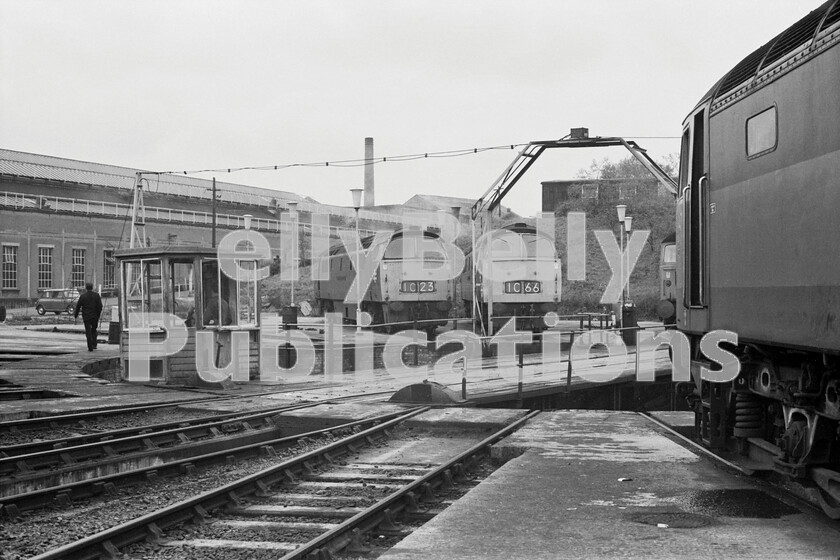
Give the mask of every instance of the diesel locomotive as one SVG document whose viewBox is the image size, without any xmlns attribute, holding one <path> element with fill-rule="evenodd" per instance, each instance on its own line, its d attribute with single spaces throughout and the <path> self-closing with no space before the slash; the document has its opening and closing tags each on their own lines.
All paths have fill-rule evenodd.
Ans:
<svg viewBox="0 0 840 560">
<path fill-rule="evenodd" d="M 522 222 L 507 224 L 493 232 L 488 240 L 489 246 L 480 247 L 475 251 L 480 254 L 473 285 L 473 251 L 467 255 L 465 269 L 461 279 L 461 294 L 466 311 L 475 310 L 486 330 L 492 324 L 492 333 L 497 331 L 515 315 L 517 329 L 540 332 L 546 328 L 543 318 L 546 313 L 556 310 L 561 296 L 560 262 L 555 256 L 554 240 L 532 226 Z"/>
<path fill-rule="evenodd" d="M 660 284 L 659 288 L 660 292 L 660 298 L 657 307 L 657 315 L 664 325 L 668 326 L 676 324 L 676 310 L 677 272 L 677 257 L 676 234 L 672 233 L 662 240 L 660 244 L 660 268 L 659 272 Z"/>
<path fill-rule="evenodd" d="M 383 257 L 367 289 L 361 296 L 361 310 L 370 314 L 374 329 L 389 332 L 415 327 L 432 335 L 437 327 L 446 324 L 455 296 L 456 280 L 440 280 L 422 272 L 423 267 L 434 269 L 447 265 L 443 242 L 434 231 L 396 230 L 385 240 L 386 245 Z M 329 250 L 329 279 L 314 282 L 315 303 L 325 312 L 340 312 L 347 322 L 355 322 L 356 305 L 352 303 L 346 304 L 344 300 L 351 289 L 355 276 L 356 255 L 347 252 L 343 244 L 337 244 Z M 362 248 L 368 251 L 374 239 L 374 235 L 361 239 Z"/>
<path fill-rule="evenodd" d="M 676 221 L 676 290 L 674 300 L 677 326 L 692 342 L 693 403 L 699 436 L 709 447 L 747 453 L 755 470 L 777 471 L 817 490 L 822 507 L 832 518 L 840 518 L 840 276 L 838 211 L 840 204 L 840 0 L 828 1 L 754 51 L 723 76 L 689 113 L 683 125 Z M 704 382 L 698 372 L 702 362 L 699 343 L 702 336 L 717 329 L 737 333 L 737 347 L 728 346 L 740 360 L 740 374 L 728 384 Z"/>
</svg>

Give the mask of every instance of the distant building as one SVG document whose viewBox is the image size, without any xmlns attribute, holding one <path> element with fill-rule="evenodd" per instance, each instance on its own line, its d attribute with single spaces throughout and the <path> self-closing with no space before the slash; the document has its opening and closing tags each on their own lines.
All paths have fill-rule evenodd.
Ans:
<svg viewBox="0 0 840 560">
<path fill-rule="evenodd" d="M 592 180 L 586 179 L 545 181 L 541 183 L 542 187 L 542 212 L 554 212 L 559 204 L 569 200 L 578 199 L 595 199 L 603 201 L 634 201 L 647 199 L 660 196 L 672 196 L 656 179 L 606 179 Z"/>
<path fill-rule="evenodd" d="M 82 287 L 87 281 L 102 289 L 117 288 L 118 277 L 113 256 L 116 250 L 129 248 L 132 233 L 131 212 L 137 169 L 0 149 L 0 304 L 9 307 L 29 305 L 43 289 Z M 184 245 L 211 246 L 213 225 L 212 181 L 184 175 L 144 173 L 143 189 L 146 218 L 145 234 L 148 246 Z M 243 227 L 245 213 L 254 216 L 251 228 L 265 235 L 275 256 L 280 248 L 280 215 L 294 201 L 305 224 L 312 214 L 327 214 L 335 236 L 335 227 L 351 227 L 356 221 L 353 207 L 324 204 L 295 193 L 217 181 L 215 215 L 217 242 L 231 230 Z M 363 236 L 376 229 L 396 229 L 402 225 L 404 213 L 414 210 L 452 212 L 453 206 L 459 209 L 462 223 L 469 223 L 474 199 L 429 195 L 415 195 L 403 205 L 380 206 L 361 208 L 358 213 Z"/>
<path fill-rule="evenodd" d="M 0 149 L 0 306 L 24 305 L 37 297 L 42 289 L 83 287 L 86 281 L 104 289 L 116 287 L 118 280 L 113 258 L 114 251 L 129 247 L 132 232 L 131 211 L 137 169 Z M 189 176 L 144 173 L 143 189 L 146 212 L 146 239 L 149 246 L 180 245 L 211 246 L 213 225 L 212 181 Z M 280 214 L 294 201 L 300 214 L 328 214 L 332 225 L 346 227 L 355 217 L 353 208 L 327 205 L 294 193 L 217 181 L 215 207 L 217 242 L 231 230 L 243 227 L 243 216 L 248 213 L 254 217 L 251 228 L 265 234 L 274 252 L 279 252 Z M 364 228 L 397 228 L 402 220 L 392 213 L 361 209 L 359 215 Z"/>
<path fill-rule="evenodd" d="M 465 223 L 470 221 L 472 208 L 478 199 L 473 199 L 458 197 L 453 197 L 437 195 L 417 194 L 406 201 L 404 206 L 414 208 L 431 211 L 444 211 L 451 212 L 453 208 L 458 208 L 460 220 Z M 509 208 L 502 206 L 501 209 L 502 214 L 508 214 L 513 212 Z"/>
</svg>

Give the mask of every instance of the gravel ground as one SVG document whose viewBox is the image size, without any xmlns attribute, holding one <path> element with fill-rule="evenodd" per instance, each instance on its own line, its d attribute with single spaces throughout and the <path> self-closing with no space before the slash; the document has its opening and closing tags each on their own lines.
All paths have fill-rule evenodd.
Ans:
<svg viewBox="0 0 840 560">
<path fill-rule="evenodd" d="M 188 420 L 212 415 L 205 412 L 184 410 L 174 407 L 169 407 L 125 414 L 112 415 L 86 421 L 84 425 L 62 426 L 55 428 L 50 428 L 22 431 L 18 433 L 0 433 L 0 447 L 49 440 L 59 440 L 65 438 L 114 430 L 183 420 Z"/>
<path fill-rule="evenodd" d="M 332 437 L 324 437 L 312 443 L 304 444 L 289 450 L 280 450 L 276 458 L 261 458 L 234 465 L 222 465 L 200 470 L 192 476 L 165 479 L 157 483 L 118 489 L 114 497 L 98 498 L 77 502 L 71 510 L 51 509 L 24 512 L 14 523 L 4 519 L 0 525 L 0 560 L 23 560 L 144 515 L 222 485 L 232 482 L 245 476 L 273 466 L 282 461 L 333 441 Z M 244 551 L 242 558 L 255 558 Z M 176 554 L 171 558 L 186 558 L 181 554 Z M 273 558 L 279 557 L 275 552 Z"/>
</svg>

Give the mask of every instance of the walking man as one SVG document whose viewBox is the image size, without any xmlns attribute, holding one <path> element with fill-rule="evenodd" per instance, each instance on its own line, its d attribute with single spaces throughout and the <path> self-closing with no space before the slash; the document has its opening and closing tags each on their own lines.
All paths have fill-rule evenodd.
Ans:
<svg viewBox="0 0 840 560">
<path fill-rule="evenodd" d="M 92 283 L 85 283 L 86 292 L 80 296 L 75 309 L 74 318 L 78 318 L 80 310 L 82 311 L 82 316 L 84 324 L 88 350 L 91 351 L 95 350 L 97 346 L 97 328 L 103 307 L 100 295 L 94 291 Z"/>
</svg>

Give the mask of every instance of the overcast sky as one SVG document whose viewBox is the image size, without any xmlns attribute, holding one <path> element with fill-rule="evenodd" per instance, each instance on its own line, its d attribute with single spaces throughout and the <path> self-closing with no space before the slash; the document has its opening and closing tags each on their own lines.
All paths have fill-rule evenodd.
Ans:
<svg viewBox="0 0 840 560">
<path fill-rule="evenodd" d="M 682 120 L 706 91 L 740 59 L 819 5 L 819 0 L 697 0 L 363 1 L 246 1 L 168 0 L 164 1 L 0 0 L 0 148 L 159 171 L 213 169 L 363 159 L 365 137 L 374 137 L 376 158 L 515 144 L 564 137 L 572 127 L 589 127 L 591 135 L 635 138 L 656 160 L 678 151 L 678 139 L 680 133 Z M 382 163 L 375 166 L 376 203 L 399 204 L 418 192 L 478 198 L 516 156 L 508 149 L 458 157 Z M 331 166 L 196 175 L 296 192 L 330 204 L 351 205 L 350 188 L 363 186 L 364 168 Z M 548 151 L 503 202 L 526 216 L 538 211 L 540 181 L 572 178 L 595 159 L 626 157 L 617 149 Z"/>
</svg>

